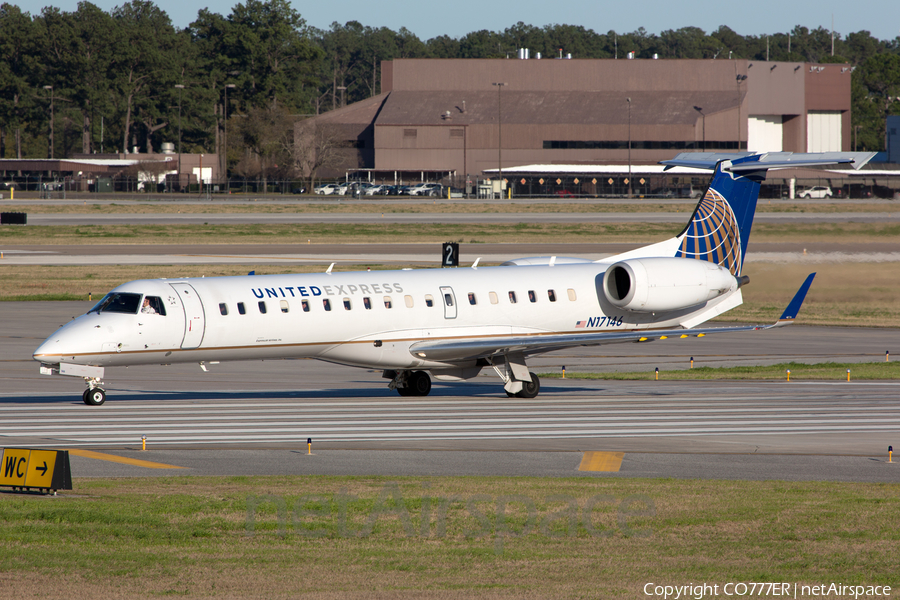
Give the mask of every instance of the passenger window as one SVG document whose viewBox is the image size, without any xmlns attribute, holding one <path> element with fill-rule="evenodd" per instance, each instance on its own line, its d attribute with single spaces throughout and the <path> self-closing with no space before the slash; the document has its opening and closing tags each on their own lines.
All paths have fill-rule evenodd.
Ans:
<svg viewBox="0 0 900 600">
<path fill-rule="evenodd" d="M 385 308 L 390 309 L 392 308 L 392 301 L 390 296 L 385 296 L 383 300 L 384 300 L 384 304 Z"/>
<path fill-rule="evenodd" d="M 576 293 L 574 289 L 569 288 L 567 291 L 568 297 L 570 301 L 576 301 Z"/>
<path fill-rule="evenodd" d="M 534 291 L 533 290 L 529 290 L 528 293 L 529 302 L 534 303 L 536 302 L 536 295 Z"/>
<path fill-rule="evenodd" d="M 409 295 L 405 295 L 404 298 L 405 304 L 407 308 L 413 308 L 414 304 L 413 297 Z"/>
<path fill-rule="evenodd" d="M 237 303 L 238 313 L 245 316 L 246 312 L 245 306 L 243 302 L 241 302 Z"/>
<path fill-rule="evenodd" d="M 347 310 L 351 310 L 351 303 L 350 299 L 345 297 L 344 299 L 343 297 L 343 305 L 346 311 Z"/>
<path fill-rule="evenodd" d="M 427 307 L 434 307 L 434 303 L 433 296 L 429 294 L 425 296 L 425 303 Z"/>
<path fill-rule="evenodd" d="M 371 305 L 371 301 L 369 297 L 364 297 L 363 300 L 364 308 L 367 310 L 371 310 L 372 306 Z"/>
<path fill-rule="evenodd" d="M 287 301 L 285 300 L 280 300 L 280 308 L 282 313 L 288 313 L 289 311 L 289 306 Z"/>
<path fill-rule="evenodd" d="M 489 292 L 489 297 L 491 305 L 492 304 L 498 304 L 499 301 L 496 293 L 492 291 L 493 292 Z"/>
<path fill-rule="evenodd" d="M 549 291 L 548 289 L 548 297 L 551 303 L 552 302 L 556 302 L 556 295 L 554 290 L 550 289 Z"/>
<path fill-rule="evenodd" d="M 454 305 L 453 302 L 453 298 L 451 294 L 449 293 L 445 293 L 444 296 L 446 306 L 450 307 Z"/>
<path fill-rule="evenodd" d="M 261 314 L 266 314 L 267 311 L 265 302 L 264 301 L 260 301 L 259 303 L 258 301 L 258 307 Z"/>
<path fill-rule="evenodd" d="M 146 296 L 142 304 L 141 312 L 144 314 L 156 314 L 162 316 L 166 315 L 165 307 L 160 297 Z"/>
<path fill-rule="evenodd" d="M 475 305 L 477 302 L 476 297 L 474 293 L 470 292 L 469 294 L 468 292 L 468 300 L 470 305 Z"/>
<path fill-rule="evenodd" d="M 302 300 L 301 303 L 302 308 L 303 312 L 310 312 L 310 306 L 308 300 Z"/>
<path fill-rule="evenodd" d="M 331 311 L 331 306 L 330 299 L 325 298 L 327 299 L 323 299 L 323 305 L 325 310 L 327 311 Z"/>
<path fill-rule="evenodd" d="M 228 312 L 227 305 L 226 303 L 219 303 L 219 306 L 220 314 L 224 316 L 227 316 Z"/>
<path fill-rule="evenodd" d="M 514 291 L 510 291 L 509 294 L 509 299 L 511 304 L 517 303 L 516 293 Z"/>
</svg>

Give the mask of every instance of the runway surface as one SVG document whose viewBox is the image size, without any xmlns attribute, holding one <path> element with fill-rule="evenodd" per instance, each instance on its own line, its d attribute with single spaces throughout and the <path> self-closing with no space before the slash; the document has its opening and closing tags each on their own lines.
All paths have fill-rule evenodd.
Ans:
<svg viewBox="0 0 900 600">
<path fill-rule="evenodd" d="M 82 448 L 185 468 L 153 468 L 73 455 L 75 476 L 275 474 L 443 475 L 646 476 L 755 479 L 797 479 L 900 482 L 900 467 L 886 463 L 888 444 L 900 448 L 900 382 L 665 382 L 665 370 L 687 367 L 691 355 L 697 364 L 724 365 L 771 361 L 880 360 L 898 337 L 896 331 L 792 326 L 781 330 L 704 338 L 690 343 L 631 345 L 555 353 L 529 361 L 536 372 L 558 371 L 561 363 L 570 370 L 647 369 L 647 381 L 615 382 L 543 379 L 541 396 L 533 400 L 507 399 L 498 378 L 488 371 L 469 383 L 436 384 L 428 398 L 402 398 L 389 391 L 379 372 L 303 360 L 212 364 L 206 374 L 196 365 L 118 368 L 107 371 L 109 399 L 103 407 L 86 407 L 79 398 L 83 385 L 79 379 L 41 376 L 29 353 L 58 325 L 87 308 L 87 303 L 0 303 L 0 322 L 5 323 L 0 353 L 3 388 L 0 398 L 0 446 Z M 585 451 L 623 452 L 621 468 L 612 474 L 577 471 Z M 662 381 L 652 381 L 654 366 L 661 366 Z M 140 452 L 141 436 L 147 436 L 149 451 Z M 307 456 L 306 438 L 313 439 L 313 455 Z"/>
</svg>

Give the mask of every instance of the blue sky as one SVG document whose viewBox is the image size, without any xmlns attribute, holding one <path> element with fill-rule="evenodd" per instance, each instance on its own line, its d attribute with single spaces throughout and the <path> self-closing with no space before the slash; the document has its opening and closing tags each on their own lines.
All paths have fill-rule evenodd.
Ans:
<svg viewBox="0 0 900 600">
<path fill-rule="evenodd" d="M 501 31 L 520 21 L 539 27 L 555 23 L 582 25 L 599 33 L 614 31 L 625 33 L 644 27 L 649 33 L 695 25 L 709 33 L 724 24 L 743 36 L 790 31 L 797 24 L 813 29 L 820 26 L 830 30 L 833 14 L 835 30 L 842 35 L 866 29 L 879 39 L 888 40 L 900 36 L 900 7 L 897 0 L 863 0 L 856 2 L 829 0 L 761 0 L 738 2 L 723 0 L 696 0 L 689 2 L 650 0 L 603 2 L 584 0 L 543 1 L 527 0 L 492 2 L 473 0 L 456 0 L 439 3 L 403 0 L 318 0 L 314 2 L 293 0 L 293 6 L 311 26 L 326 29 L 335 21 L 342 23 L 352 20 L 374 27 L 384 26 L 394 30 L 405 27 L 424 40 L 440 35 L 458 37 L 482 29 Z M 167 12 L 177 27 L 184 27 L 194 20 L 200 8 L 209 7 L 212 11 L 227 15 L 236 2 L 229 1 L 212 4 L 207 0 L 156 0 L 156 4 Z M 57 0 L 53 2 L 12 0 L 24 10 L 37 14 L 48 3 L 68 12 L 77 9 L 77 0 Z M 122 0 L 93 0 L 94 4 L 106 10 L 122 4 Z"/>
</svg>

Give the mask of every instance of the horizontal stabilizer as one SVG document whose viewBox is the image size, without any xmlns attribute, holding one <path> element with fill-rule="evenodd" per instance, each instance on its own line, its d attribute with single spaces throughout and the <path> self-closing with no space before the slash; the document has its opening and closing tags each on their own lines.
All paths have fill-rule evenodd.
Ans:
<svg viewBox="0 0 900 600">
<path fill-rule="evenodd" d="M 875 152 L 840 152 L 806 153 L 776 152 L 758 154 L 743 152 L 741 153 L 681 153 L 673 159 L 659 162 L 666 166 L 666 170 L 676 166 L 688 167 L 713 170 L 720 161 L 734 161 L 738 159 L 759 156 L 756 160 L 751 159 L 735 163 L 723 169 L 735 173 L 765 169 L 808 167 L 841 164 L 849 165 L 857 171 L 875 156 Z"/>
</svg>

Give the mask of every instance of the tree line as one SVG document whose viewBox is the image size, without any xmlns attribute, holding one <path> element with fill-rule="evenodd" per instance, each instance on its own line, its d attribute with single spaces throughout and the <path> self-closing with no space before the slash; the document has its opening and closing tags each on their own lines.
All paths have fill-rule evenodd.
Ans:
<svg viewBox="0 0 900 600">
<path fill-rule="evenodd" d="M 740 59 L 847 63 L 855 68 L 852 75 L 853 142 L 861 149 L 883 150 L 886 114 L 900 114 L 900 39 L 878 40 L 865 30 L 845 35 L 798 26 L 789 32 L 743 37 L 724 25 L 709 34 L 693 26 L 651 35 L 642 28 L 630 33 L 601 33 L 576 25 L 531 26 L 520 22 L 502 31 L 477 30 L 460 37 L 440 36 L 423 41 L 407 29 L 373 28 L 352 20 L 323 30 L 310 27 L 287 0 L 244 0 L 226 16 L 204 8 L 186 29 L 175 28 L 168 15 L 150 0 L 133 0 L 107 12 L 84 0 L 70 13 L 51 6 L 34 15 L 10 3 L 0 4 L 0 158 L 64 157 L 76 153 L 159 151 L 162 143 L 181 144 L 185 153 L 222 152 L 228 132 L 227 159 L 230 172 L 246 177 L 287 172 L 297 157 L 291 155 L 292 122 L 381 93 L 380 61 L 402 58 L 514 58 L 519 47 L 549 58 L 564 54 L 579 58 L 624 58 L 632 51 L 636 58 Z"/>
</svg>

